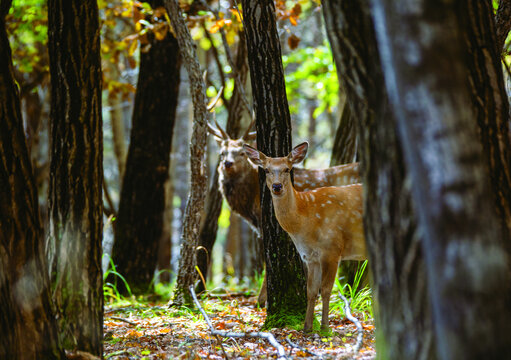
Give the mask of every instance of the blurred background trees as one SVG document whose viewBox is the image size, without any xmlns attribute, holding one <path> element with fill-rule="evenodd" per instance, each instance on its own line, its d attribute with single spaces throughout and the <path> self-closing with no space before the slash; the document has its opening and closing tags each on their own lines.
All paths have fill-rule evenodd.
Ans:
<svg viewBox="0 0 511 360">
<path fill-rule="evenodd" d="M 101 56 L 103 75 L 103 101 L 104 171 L 103 192 L 105 231 L 103 250 L 106 255 L 113 253 L 113 262 L 134 288 L 147 289 L 154 284 L 153 275 L 168 282 L 175 274 L 181 227 L 189 180 L 188 147 L 190 136 L 191 109 L 187 74 L 181 70 L 179 79 L 171 81 L 172 57 L 177 56 L 177 49 L 171 46 L 172 30 L 166 23 L 162 2 L 98 1 L 101 30 Z M 319 3 L 312 1 L 276 1 L 276 16 L 286 80 L 286 89 L 290 108 L 294 143 L 306 139 L 312 144 L 306 167 L 328 167 L 344 95 L 339 90 L 335 68 L 325 34 Z M 15 1 L 7 16 L 6 24 L 13 51 L 14 70 L 20 89 L 21 105 L 30 158 L 34 169 L 43 226 L 47 224 L 47 201 L 49 170 L 49 68 L 47 50 L 47 4 L 41 0 Z M 182 4 L 193 37 L 196 42 L 201 66 L 206 70 L 207 95 L 213 98 L 223 86 L 224 90 L 215 109 L 216 120 L 234 136 L 244 132 L 251 119 L 243 103 L 231 64 L 237 69 L 246 99 L 251 103 L 251 91 L 246 73 L 248 69 L 246 52 L 240 51 L 241 19 L 234 3 L 212 1 Z M 261 270 L 260 259 L 253 255 L 258 246 L 250 229 L 225 204 L 219 207 L 218 195 L 209 206 L 217 209 L 219 221 L 204 222 L 202 235 L 207 252 L 199 253 L 200 266 L 204 275 L 246 284 Z M 214 199 L 214 179 L 218 154 L 215 141 L 209 141 L 208 151 L 210 194 L 208 198 Z M 172 101 L 176 101 L 174 133 L 172 129 Z M 111 264 L 104 256 L 103 271 Z M 177 89 L 180 77 L 179 96 L 171 88 Z M 204 258 L 212 260 L 207 267 Z"/>
</svg>

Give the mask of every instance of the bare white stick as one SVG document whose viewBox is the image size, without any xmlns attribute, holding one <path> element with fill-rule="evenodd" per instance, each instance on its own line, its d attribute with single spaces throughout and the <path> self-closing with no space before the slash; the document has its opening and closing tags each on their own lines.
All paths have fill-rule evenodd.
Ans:
<svg viewBox="0 0 511 360">
<path fill-rule="evenodd" d="M 262 338 L 268 340 L 270 344 L 276 348 L 278 355 L 278 359 L 287 359 L 284 348 L 275 338 L 271 333 L 263 332 L 255 332 L 241 333 L 222 331 L 215 330 L 210 320 L 205 311 L 200 304 L 194 291 L 193 286 L 189 286 L 189 290 L 197 307 L 198 307 L 210 329 L 210 334 L 217 336 L 236 338 Z"/>
<path fill-rule="evenodd" d="M 363 336 L 363 329 L 361 324 L 359 320 L 351 314 L 351 311 L 349 303 L 345 296 L 340 293 L 339 292 L 339 296 L 343 299 L 345 306 L 345 311 L 346 317 L 356 325 L 358 334 L 357 336 L 357 340 L 356 344 L 354 348 L 354 352 L 357 353 L 359 351 L 362 344 Z"/>
</svg>

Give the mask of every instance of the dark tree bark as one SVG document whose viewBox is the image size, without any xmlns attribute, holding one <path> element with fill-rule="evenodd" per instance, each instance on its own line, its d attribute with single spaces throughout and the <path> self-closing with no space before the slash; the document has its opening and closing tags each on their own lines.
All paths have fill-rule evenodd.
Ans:
<svg viewBox="0 0 511 360">
<path fill-rule="evenodd" d="M 448 1 L 403 1 L 398 4 L 392 1 L 372 0 L 373 11 L 382 63 L 386 76 L 386 85 L 397 121 L 398 134 L 403 145 L 406 163 L 413 182 L 412 195 L 419 224 L 424 234 L 422 243 L 429 282 L 427 299 L 431 304 L 436 341 L 436 357 L 445 359 L 510 358 L 509 335 L 511 331 L 511 284 L 510 257 L 505 245 L 510 239 L 504 228 L 486 163 L 485 146 L 481 143 L 472 103 L 471 88 L 466 79 L 466 65 L 463 61 L 468 49 L 463 40 L 465 22 L 472 16 L 465 4 Z M 438 16 L 438 8 L 442 8 L 442 16 Z"/>
<path fill-rule="evenodd" d="M 0 358 L 5 359 L 64 359 L 64 354 L 58 342 L 57 323 L 52 311 L 50 291 L 50 283 L 44 251 L 44 236 L 40 221 L 36 187 L 22 123 L 19 92 L 14 77 L 10 47 L 5 25 L 5 18 L 12 1 L 3 1 L 0 6 L 0 199 L 0 275 Z"/>
<path fill-rule="evenodd" d="M 218 227 L 218 218 L 221 212 L 222 198 L 218 183 L 219 176 L 218 171 L 218 167 L 220 163 L 220 157 L 219 157 L 210 185 L 206 203 L 206 212 L 199 239 L 199 245 L 204 248 L 197 253 L 197 264 L 204 278 L 207 279 L 212 251 L 216 238 Z M 237 138 L 241 136 L 242 131 L 241 127 L 243 115 L 247 113 L 243 104 L 242 93 L 238 86 L 235 86 L 228 106 L 228 116 L 226 128 L 226 132 L 233 138 Z M 243 34 L 241 31 L 235 62 L 236 68 L 234 70 L 240 79 L 240 83 L 244 85 L 247 81 L 248 69 L 248 63 L 246 45 Z M 196 291 L 201 292 L 205 290 L 205 285 L 201 279 L 197 287 Z"/>
<path fill-rule="evenodd" d="M 367 1 L 324 0 L 322 6 L 332 48 L 339 47 L 340 58 L 335 61 L 346 88 L 347 100 L 355 120 L 360 141 L 359 149 L 364 187 L 364 224 L 373 278 L 373 288 L 375 299 L 375 313 L 381 344 L 379 356 L 390 359 L 416 359 L 433 358 L 434 344 L 430 306 L 426 298 L 427 281 L 421 247 L 421 233 L 417 231 L 411 200 L 410 189 L 411 185 L 406 176 L 401 145 L 395 135 L 396 120 L 389 108 L 372 22 Z"/>
<path fill-rule="evenodd" d="M 494 195 L 496 199 L 496 209 L 505 238 L 511 239 L 511 138 L 509 116 L 509 104 L 505 88 L 501 65 L 500 48 L 495 46 L 498 41 L 498 30 L 496 34 L 492 3 L 488 1 L 472 0 L 467 3 L 460 3 L 456 11 L 464 15 L 461 19 L 462 32 L 466 47 L 464 59 L 468 72 L 467 76 L 469 80 L 472 111 L 476 118 L 479 126 L 479 133 Z M 507 0 L 501 0 L 498 7 L 506 6 Z M 511 241 L 506 242 L 508 251 L 511 255 Z"/>
<path fill-rule="evenodd" d="M 351 110 L 350 105 L 346 103 L 344 106 L 337 130 L 335 135 L 330 163 L 330 166 L 334 166 L 348 163 L 355 162 L 357 151 L 357 144 L 356 125 L 351 114 Z"/>
<path fill-rule="evenodd" d="M 163 218 L 165 207 L 165 183 L 169 175 L 170 156 L 180 80 L 180 70 L 181 60 L 177 41 L 170 32 L 163 40 L 156 40 L 153 35 L 148 33 L 150 47 L 147 52 L 141 51 L 140 58 L 140 67 L 132 123 L 131 138 L 119 206 L 118 216 L 115 226 L 115 240 L 112 255 L 117 271 L 125 277 L 133 292 L 140 293 L 148 291 L 158 263 L 158 248 L 163 229 Z M 124 285 L 118 281 L 118 289 L 126 291 Z"/>
<path fill-rule="evenodd" d="M 244 20 L 245 33 L 247 44 L 256 122 L 258 149 L 269 156 L 285 156 L 291 151 L 291 130 L 290 117 L 285 88 L 280 45 L 276 25 L 274 2 L 270 0 L 258 1 L 243 0 Z M 265 328 L 287 326 L 293 317 L 296 322 L 302 323 L 306 309 L 306 283 L 302 264 L 295 247 L 287 234 L 280 226 L 274 215 L 271 195 L 265 184 L 265 174 L 260 170 L 261 207 L 263 216 L 261 230 L 264 245 L 268 286 L 267 315 Z"/>
<path fill-rule="evenodd" d="M 190 194 L 188 198 L 183 225 L 183 240 L 180 255 L 179 269 L 173 303 L 177 306 L 194 304 L 188 288 L 194 285 L 197 275 L 195 267 L 197 263 L 196 257 L 202 214 L 204 210 L 205 195 L 207 190 L 207 184 L 205 164 L 205 156 L 207 141 L 207 127 L 208 115 L 206 107 L 206 101 L 205 86 L 197 56 L 190 33 L 182 16 L 177 0 L 165 0 L 164 4 L 171 21 L 172 26 L 176 34 L 180 50 L 190 81 L 190 92 L 192 97 L 194 112 L 194 120 L 190 150 L 190 159 L 191 175 Z"/>
<path fill-rule="evenodd" d="M 48 0 L 48 11 L 49 57 L 51 80 L 51 150 L 49 208 L 49 236 L 47 245 L 53 289 L 53 294 L 62 343 L 65 348 L 85 351 L 102 357 L 103 301 L 101 260 L 102 224 L 102 149 L 101 85 L 100 36 L 97 5 L 95 0 Z"/>
</svg>

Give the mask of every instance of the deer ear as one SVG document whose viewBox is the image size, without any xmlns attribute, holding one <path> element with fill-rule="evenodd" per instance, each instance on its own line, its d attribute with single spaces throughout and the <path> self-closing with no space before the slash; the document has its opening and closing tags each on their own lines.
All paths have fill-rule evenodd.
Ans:
<svg viewBox="0 0 511 360">
<path fill-rule="evenodd" d="M 243 148 L 245 153 L 248 157 L 248 158 L 254 165 L 263 167 L 262 166 L 266 156 L 256 149 L 244 143 Z"/>
<path fill-rule="evenodd" d="M 293 164 L 297 164 L 304 160 L 305 157 L 308 149 L 308 142 L 303 142 L 292 149 L 288 156 L 288 160 Z"/>
</svg>

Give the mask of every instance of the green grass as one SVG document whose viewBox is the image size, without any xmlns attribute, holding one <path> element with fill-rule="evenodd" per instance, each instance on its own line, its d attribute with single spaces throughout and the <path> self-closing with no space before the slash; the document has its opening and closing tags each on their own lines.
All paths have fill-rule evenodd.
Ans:
<svg viewBox="0 0 511 360">
<path fill-rule="evenodd" d="M 103 275 L 103 288 L 104 300 L 105 304 L 121 301 L 125 299 L 120 293 L 117 288 L 117 282 L 108 282 L 107 280 L 110 275 L 114 275 L 114 278 L 119 279 L 122 281 L 126 288 L 128 293 L 128 297 L 132 297 L 133 295 L 130 287 L 128 283 L 124 277 L 116 271 L 115 263 L 114 265 L 112 258 L 110 258 L 110 266 L 107 271 Z"/>
<path fill-rule="evenodd" d="M 356 273 L 353 284 L 344 284 L 343 286 L 337 277 L 336 279 L 332 293 L 332 297 L 330 307 L 330 312 L 339 312 L 341 316 L 345 316 L 344 307 L 344 301 L 335 293 L 339 293 L 346 297 L 350 302 L 350 306 L 352 314 L 358 313 L 362 314 L 364 318 L 373 317 L 372 304 L 372 291 L 370 287 L 365 287 L 358 290 L 362 277 L 367 267 L 367 259 L 359 267 Z"/>
</svg>

